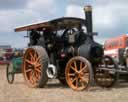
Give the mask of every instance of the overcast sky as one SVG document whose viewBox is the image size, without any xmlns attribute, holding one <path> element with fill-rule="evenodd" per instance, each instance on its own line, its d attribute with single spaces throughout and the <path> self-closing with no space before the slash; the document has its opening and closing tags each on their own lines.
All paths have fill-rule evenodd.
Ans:
<svg viewBox="0 0 128 102">
<path fill-rule="evenodd" d="M 20 33 L 14 32 L 14 28 L 18 26 L 20 26 L 37 22 L 41 22 L 47 20 L 49 20 L 60 17 L 67 16 L 79 17 L 84 18 L 83 7 L 86 5 L 92 5 L 93 7 L 93 21 L 94 31 L 99 33 L 98 37 L 96 37 L 96 41 L 101 42 L 103 43 L 105 39 L 109 39 L 108 38 L 117 36 L 122 34 L 126 34 L 128 31 L 128 24 L 127 20 L 128 16 L 128 8 L 127 3 L 128 5 L 128 0 L 0 0 L 0 45 L 5 44 L 9 44 L 13 46 L 14 47 L 23 47 L 27 46 L 28 39 L 23 37 L 26 35 L 26 32 L 22 32 Z"/>
</svg>

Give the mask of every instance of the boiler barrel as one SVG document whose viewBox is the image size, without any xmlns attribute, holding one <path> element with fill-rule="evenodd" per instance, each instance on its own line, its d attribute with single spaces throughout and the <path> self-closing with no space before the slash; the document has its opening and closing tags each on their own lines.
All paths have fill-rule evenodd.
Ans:
<svg viewBox="0 0 128 102">
<path fill-rule="evenodd" d="M 93 42 L 89 44 L 86 43 L 80 46 L 78 50 L 78 54 L 81 56 L 86 58 L 91 61 L 96 61 L 97 59 L 97 61 L 102 58 L 103 54 L 103 50 L 102 46 L 97 43 Z"/>
</svg>

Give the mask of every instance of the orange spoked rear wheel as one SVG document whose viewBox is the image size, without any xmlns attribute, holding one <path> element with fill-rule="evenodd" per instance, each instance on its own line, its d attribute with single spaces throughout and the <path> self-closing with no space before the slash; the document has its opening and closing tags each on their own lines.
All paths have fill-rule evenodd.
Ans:
<svg viewBox="0 0 128 102">
<path fill-rule="evenodd" d="M 79 56 L 75 57 L 72 58 L 72 60 L 71 58 L 67 64 L 65 72 L 67 82 L 70 88 L 74 89 L 72 90 L 80 91 L 86 89 L 90 83 L 92 79 L 92 71 L 90 63 L 84 58 Z"/>
<path fill-rule="evenodd" d="M 42 87 L 45 83 L 47 80 L 47 76 L 46 71 L 47 65 L 45 64 L 49 62 L 43 63 L 42 57 L 43 59 L 43 54 L 40 53 L 43 53 L 44 50 L 40 47 L 36 47 L 34 48 L 28 48 L 25 53 L 24 55 L 23 66 L 23 72 L 25 79 L 27 83 L 30 87 Z M 45 82 L 41 80 L 46 80 Z"/>
</svg>

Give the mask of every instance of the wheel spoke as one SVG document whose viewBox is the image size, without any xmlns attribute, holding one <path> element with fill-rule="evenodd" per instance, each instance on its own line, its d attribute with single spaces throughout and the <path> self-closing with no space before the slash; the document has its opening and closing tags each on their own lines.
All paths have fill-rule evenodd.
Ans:
<svg viewBox="0 0 128 102">
<path fill-rule="evenodd" d="M 71 76 L 69 77 L 74 76 L 76 75 L 73 73 L 69 73 L 68 76 Z"/>
<path fill-rule="evenodd" d="M 84 71 L 87 67 L 87 65 L 86 65 L 78 72 L 80 73 Z"/>
<path fill-rule="evenodd" d="M 80 71 L 82 68 L 82 62 L 80 62 Z"/>
<path fill-rule="evenodd" d="M 76 88 L 78 88 L 78 77 L 76 77 Z"/>
<path fill-rule="evenodd" d="M 36 60 L 37 63 L 41 62 L 40 61 L 40 57 L 38 56 Z"/>
<path fill-rule="evenodd" d="M 35 70 L 40 73 L 41 73 L 41 69 L 40 68 L 36 68 Z"/>
<path fill-rule="evenodd" d="M 32 77 L 29 78 L 29 79 L 32 84 L 33 82 Z"/>
<path fill-rule="evenodd" d="M 33 77 L 34 76 L 34 72 L 32 70 L 31 72 L 31 76 Z"/>
<path fill-rule="evenodd" d="M 38 77 L 38 75 L 36 71 L 34 73 L 35 78 L 34 76 L 34 78 L 37 83 Z"/>
<path fill-rule="evenodd" d="M 25 61 L 30 64 L 32 65 L 33 63 L 27 59 Z"/>
<path fill-rule="evenodd" d="M 31 77 L 29 78 L 32 84 L 34 83 L 33 76 L 32 75 L 32 71 L 31 71 L 29 76 Z"/>
<path fill-rule="evenodd" d="M 32 72 L 32 78 L 34 82 L 36 82 L 35 73 L 36 72 Z"/>
<path fill-rule="evenodd" d="M 76 77 L 71 81 L 72 85 L 75 80 L 76 82 L 77 77 Z"/>
<path fill-rule="evenodd" d="M 76 69 L 72 66 L 70 66 L 72 70 L 74 70 L 76 73 Z"/>
<path fill-rule="evenodd" d="M 36 79 L 39 80 L 39 76 L 38 72 L 35 72 Z"/>
<path fill-rule="evenodd" d="M 77 68 L 76 61 L 74 61 L 75 71 L 77 71 Z"/>
<path fill-rule="evenodd" d="M 31 70 L 33 69 L 28 69 L 24 71 L 27 73 L 33 71 Z"/>
<path fill-rule="evenodd" d="M 41 67 L 41 64 L 40 63 L 36 63 L 36 67 Z"/>
<path fill-rule="evenodd" d="M 32 52 L 30 53 L 31 61 L 34 61 L 34 56 L 33 58 Z"/>
<path fill-rule="evenodd" d="M 34 53 L 34 57 L 35 61 L 34 59 L 35 63 L 37 59 L 37 53 Z"/>
<path fill-rule="evenodd" d="M 89 77 L 84 78 L 86 77 L 81 77 L 79 78 L 83 81 L 81 82 L 85 82 L 88 83 Z"/>
</svg>

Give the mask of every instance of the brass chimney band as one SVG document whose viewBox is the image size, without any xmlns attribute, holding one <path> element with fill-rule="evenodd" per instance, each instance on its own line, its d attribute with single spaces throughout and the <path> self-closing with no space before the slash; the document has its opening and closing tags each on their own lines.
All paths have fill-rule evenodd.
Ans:
<svg viewBox="0 0 128 102">
<path fill-rule="evenodd" d="M 84 9 L 85 12 L 88 12 L 92 11 L 92 7 L 90 6 L 85 6 Z"/>
</svg>

